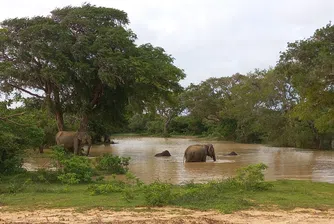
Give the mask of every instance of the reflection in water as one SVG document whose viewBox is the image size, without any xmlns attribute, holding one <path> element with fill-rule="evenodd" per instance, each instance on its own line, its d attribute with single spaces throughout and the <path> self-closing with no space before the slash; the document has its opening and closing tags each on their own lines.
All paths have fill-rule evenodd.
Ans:
<svg viewBox="0 0 334 224">
<path fill-rule="evenodd" d="M 240 144 L 229 142 L 215 141 L 211 141 L 215 148 L 217 161 L 213 162 L 211 158 L 207 157 L 207 163 L 183 163 L 183 157 L 185 149 L 192 144 L 202 143 L 199 139 L 181 139 L 136 137 L 125 137 L 114 140 L 120 144 L 107 146 L 101 145 L 92 147 L 91 152 L 92 157 L 107 153 L 131 158 L 129 167 L 131 172 L 145 182 L 150 182 L 157 179 L 174 183 L 182 183 L 194 180 L 194 182 L 201 182 L 214 179 L 226 178 L 235 175 L 237 169 L 251 164 L 263 162 L 269 166 L 268 170 L 265 173 L 266 180 L 285 179 L 305 179 L 315 181 L 321 181 L 334 183 L 334 151 L 315 151 L 290 148 L 267 147 L 263 145 L 251 144 Z M 172 156 L 170 157 L 154 157 L 155 154 L 163 151 L 168 150 Z M 234 150 L 239 156 L 225 156 L 223 155 Z"/>
</svg>

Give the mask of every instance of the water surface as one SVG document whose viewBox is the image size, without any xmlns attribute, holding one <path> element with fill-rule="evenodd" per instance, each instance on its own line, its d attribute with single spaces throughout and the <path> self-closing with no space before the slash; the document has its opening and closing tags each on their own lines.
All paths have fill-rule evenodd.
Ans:
<svg viewBox="0 0 334 224">
<path fill-rule="evenodd" d="M 190 181 L 199 182 L 215 179 L 226 178 L 235 175 L 237 169 L 251 164 L 263 162 L 269 166 L 265 173 L 266 180 L 285 179 L 301 179 L 334 183 L 334 151 L 316 151 L 303 149 L 272 147 L 256 144 L 241 144 L 230 142 L 214 141 L 210 141 L 214 146 L 216 153 L 217 160 L 215 163 L 209 156 L 206 163 L 183 163 L 183 157 L 185 149 L 192 144 L 205 143 L 209 142 L 193 138 L 186 139 L 178 138 L 162 138 L 140 137 L 121 137 L 123 138 L 112 139 L 120 144 L 107 146 L 101 145 L 92 147 L 90 157 L 98 156 L 104 153 L 109 153 L 120 156 L 131 157 L 129 168 L 131 172 L 145 182 L 151 182 L 156 179 L 178 184 Z M 168 150 L 172 156 L 170 157 L 154 157 L 155 154 L 163 151 Z M 223 155 L 232 151 L 235 151 L 239 156 L 226 156 Z"/>
</svg>

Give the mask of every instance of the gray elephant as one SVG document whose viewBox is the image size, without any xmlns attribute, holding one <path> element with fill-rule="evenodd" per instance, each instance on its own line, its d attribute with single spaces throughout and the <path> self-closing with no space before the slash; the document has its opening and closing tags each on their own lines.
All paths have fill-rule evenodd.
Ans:
<svg viewBox="0 0 334 224">
<path fill-rule="evenodd" d="M 171 156 L 170 152 L 168 150 L 166 150 L 160 153 L 155 154 L 155 157 L 161 157 L 168 156 L 166 157 Z"/>
<path fill-rule="evenodd" d="M 235 152 L 233 151 L 231 152 L 223 155 L 226 156 L 234 156 L 239 155 Z"/>
<path fill-rule="evenodd" d="M 81 147 L 82 147 L 86 144 L 88 144 L 88 148 L 86 156 L 90 155 L 89 154 L 92 143 L 92 139 L 90 135 L 86 132 L 65 131 L 59 131 L 56 135 L 56 137 L 55 137 L 57 145 L 63 145 L 65 149 L 69 150 L 70 151 L 77 155 L 81 154 Z"/>
<path fill-rule="evenodd" d="M 212 157 L 215 162 L 216 160 L 216 158 L 214 148 L 212 144 L 205 144 L 203 145 L 199 144 L 195 144 L 197 145 L 192 145 L 188 147 L 185 151 L 184 155 L 184 159 L 186 159 L 186 162 L 206 162 L 206 156 Z"/>
</svg>

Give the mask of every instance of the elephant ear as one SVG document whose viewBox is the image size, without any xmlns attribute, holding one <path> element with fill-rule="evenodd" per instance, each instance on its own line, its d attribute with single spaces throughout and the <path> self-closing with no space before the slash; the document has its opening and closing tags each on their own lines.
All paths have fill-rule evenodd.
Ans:
<svg viewBox="0 0 334 224">
<path fill-rule="evenodd" d="M 208 154 L 209 156 L 213 156 L 214 152 L 214 149 L 212 144 L 208 144 L 207 146 Z"/>
<path fill-rule="evenodd" d="M 78 132 L 76 138 L 77 136 L 77 139 L 81 141 L 85 138 L 85 134 L 81 132 Z"/>
<path fill-rule="evenodd" d="M 206 151 L 207 155 L 209 155 L 209 144 L 205 144 L 204 147 Z"/>
</svg>

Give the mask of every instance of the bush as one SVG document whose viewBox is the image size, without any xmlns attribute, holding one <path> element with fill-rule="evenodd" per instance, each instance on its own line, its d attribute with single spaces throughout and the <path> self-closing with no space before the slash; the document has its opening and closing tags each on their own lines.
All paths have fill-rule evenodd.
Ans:
<svg viewBox="0 0 334 224">
<path fill-rule="evenodd" d="M 114 156 L 107 154 L 103 154 L 102 156 L 98 157 L 96 161 L 97 161 L 96 169 L 109 172 L 109 173 L 118 174 L 125 174 L 128 170 L 128 168 L 130 157 L 124 157 Z"/>
<path fill-rule="evenodd" d="M 78 184 L 80 181 L 80 179 L 76 173 L 66 173 L 64 174 L 60 174 L 58 177 L 59 180 L 64 184 Z"/>
<path fill-rule="evenodd" d="M 172 191 L 171 192 L 172 186 L 172 185 L 167 183 L 163 183 L 158 180 L 154 182 L 146 186 L 145 185 L 144 194 L 145 200 L 148 205 L 155 206 L 162 206 L 167 204 L 171 202 L 173 198 Z"/>
<path fill-rule="evenodd" d="M 162 134 L 163 132 L 164 123 L 163 120 L 158 119 L 160 120 L 155 120 L 147 122 L 146 127 L 148 133 L 151 134 Z"/>
<path fill-rule="evenodd" d="M 115 176 L 113 176 L 113 181 L 112 179 L 109 183 L 103 184 L 97 184 L 91 185 L 88 187 L 88 191 L 89 191 L 91 195 L 110 194 L 108 193 L 118 192 L 122 192 L 125 187 L 126 187 L 126 183 L 122 181 L 114 179 L 117 177 Z"/>
<path fill-rule="evenodd" d="M 44 135 L 43 131 L 34 124 L 36 120 L 33 114 L 28 111 L 23 111 L 23 108 L 13 109 L 7 109 L 7 102 L 0 102 L 0 159 L 0 174 L 11 174 L 20 172 L 23 170 L 22 167 L 23 160 L 24 150 L 34 148 L 39 146 L 42 142 Z"/>
<path fill-rule="evenodd" d="M 268 166 L 262 163 L 258 164 L 250 165 L 246 167 L 241 168 L 237 170 L 237 174 L 235 178 L 234 179 L 237 184 L 241 185 L 244 189 L 249 190 L 264 190 L 269 189 L 273 185 L 264 181 L 264 175 L 262 171 L 269 167 Z"/>
<path fill-rule="evenodd" d="M 63 147 L 59 146 L 54 146 L 53 148 L 52 146 L 53 152 L 53 153 L 52 157 L 55 161 L 60 171 L 58 178 L 60 180 L 64 183 L 71 184 L 86 182 L 90 182 L 92 179 L 93 173 L 93 169 L 91 166 L 90 160 L 86 157 L 79 156 L 71 154 L 66 153 L 65 149 Z M 70 178 L 67 180 L 65 179 Z"/>
<path fill-rule="evenodd" d="M 123 189 L 122 193 L 123 199 L 127 201 L 128 202 L 129 202 L 134 199 L 135 199 L 135 191 L 133 187 L 127 187 Z"/>
<path fill-rule="evenodd" d="M 24 191 L 30 184 L 31 186 L 32 180 L 29 178 L 25 180 L 24 183 L 18 182 L 10 182 L 10 183 L 7 189 L 6 189 L 8 193 L 14 194 Z"/>
<path fill-rule="evenodd" d="M 138 178 L 133 174 L 129 172 L 127 172 L 126 175 L 126 184 L 130 186 L 142 187 L 141 186 L 145 184 Z"/>
<path fill-rule="evenodd" d="M 132 174 L 130 173 L 126 173 L 126 181 L 116 180 L 116 175 L 113 175 L 113 179 L 107 183 L 103 184 L 95 184 L 88 187 L 88 191 L 89 191 L 91 195 L 110 194 L 108 193 L 118 192 L 122 192 L 123 198 L 127 201 L 129 201 L 135 198 L 135 191 L 140 188 L 143 184 L 143 182 L 138 178 Z"/>
<path fill-rule="evenodd" d="M 35 183 L 53 183 L 58 181 L 58 177 L 59 173 L 55 171 L 51 171 L 44 169 L 38 169 L 37 171 L 33 172 L 29 172 L 31 176 L 32 181 Z"/>
</svg>

